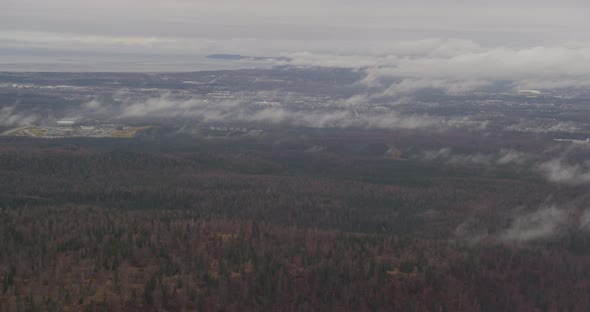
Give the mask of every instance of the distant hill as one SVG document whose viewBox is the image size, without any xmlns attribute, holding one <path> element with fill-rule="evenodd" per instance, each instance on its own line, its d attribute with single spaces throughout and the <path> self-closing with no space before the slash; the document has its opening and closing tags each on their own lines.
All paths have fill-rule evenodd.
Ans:
<svg viewBox="0 0 590 312">
<path fill-rule="evenodd" d="M 248 57 L 245 57 L 240 55 L 226 54 L 210 54 L 212 55 L 208 55 L 207 58 L 215 59 L 232 60 L 240 60 Z"/>
<path fill-rule="evenodd" d="M 230 60 L 244 60 L 265 61 L 282 61 L 287 62 L 291 61 L 291 59 L 287 57 L 260 57 L 246 56 L 234 54 L 210 54 L 212 55 L 207 55 L 207 58 L 213 59 Z"/>
</svg>

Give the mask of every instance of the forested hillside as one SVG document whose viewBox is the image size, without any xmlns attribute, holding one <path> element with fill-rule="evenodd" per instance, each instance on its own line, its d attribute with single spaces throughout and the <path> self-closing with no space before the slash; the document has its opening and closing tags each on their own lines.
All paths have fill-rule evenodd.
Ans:
<svg viewBox="0 0 590 312">
<path fill-rule="evenodd" d="M 564 228 L 549 238 L 527 240 L 514 238 L 514 208 L 533 210 L 549 201 L 556 202 L 572 198 L 587 202 L 586 187 L 578 185 L 556 185 L 546 181 L 537 173 L 508 163 L 494 166 L 426 159 L 423 152 L 411 148 L 422 137 L 378 136 L 371 143 L 361 131 L 343 141 L 332 133 L 316 134 L 313 139 L 288 138 L 278 145 L 274 140 L 217 139 L 177 143 L 142 138 L 129 140 L 47 140 L 3 138 L 0 144 L 0 280 L 0 311 L 437 311 L 587 311 L 589 307 L 590 241 L 584 226 Z M 447 144 L 442 137 L 437 144 Z"/>
</svg>

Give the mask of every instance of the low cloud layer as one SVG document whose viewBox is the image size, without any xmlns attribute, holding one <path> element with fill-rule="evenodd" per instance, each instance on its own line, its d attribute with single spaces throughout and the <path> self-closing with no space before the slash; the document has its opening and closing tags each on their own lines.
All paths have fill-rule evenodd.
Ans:
<svg viewBox="0 0 590 312">
<path fill-rule="evenodd" d="M 4 57 L 13 68 L 22 62 L 23 70 L 29 70 L 34 64 L 55 65 L 72 71 L 79 65 L 80 70 L 100 70 L 101 66 L 131 70 L 190 71 L 218 68 L 284 65 L 339 67 L 353 68 L 366 72 L 366 77 L 357 83 L 371 89 L 373 98 L 410 96 L 419 90 L 434 89 L 450 94 L 458 94 L 501 87 L 508 91 L 527 89 L 547 91 L 558 89 L 581 89 L 590 87 L 590 45 L 586 43 L 551 45 L 538 45 L 526 47 L 493 47 L 481 45 L 475 41 L 462 39 L 433 39 L 378 41 L 349 41 L 343 40 L 331 42 L 276 39 L 264 44 L 265 49 L 261 50 L 259 41 L 246 38 L 227 40 L 198 40 L 187 38 L 143 38 L 129 37 L 112 39 L 98 36 L 69 37 L 65 35 L 53 36 L 41 33 L 0 32 L 0 47 L 8 53 Z M 271 60 L 258 62 L 205 60 L 203 54 L 230 53 L 259 56 L 287 56 L 291 61 Z M 25 45 L 32 53 L 17 53 L 10 55 L 10 51 L 21 51 Z"/>
<path fill-rule="evenodd" d="M 438 89 L 451 94 L 469 92 L 494 87 L 499 82 L 506 84 L 513 90 L 528 89 L 549 90 L 567 88 L 584 88 L 590 86 L 590 45 L 577 45 L 553 47 L 535 47 L 519 49 L 499 48 L 486 48 L 475 45 L 461 44 L 451 41 L 438 43 L 445 52 L 434 49 L 428 53 L 410 56 L 382 58 L 378 64 L 367 69 L 368 74 L 363 83 L 369 87 L 384 88 L 380 96 L 399 96 L 409 94 L 421 89 Z"/>
<path fill-rule="evenodd" d="M 321 107 L 314 109 L 295 110 L 280 106 L 261 107 L 247 101 L 229 99 L 225 100 L 214 100 L 198 98 L 179 99 L 169 95 L 162 96 L 140 101 L 136 100 L 128 100 L 117 106 L 105 106 L 94 100 L 84 105 L 86 115 L 102 116 L 103 118 L 109 115 L 121 120 L 135 120 L 160 121 L 173 119 L 193 122 L 214 123 L 256 123 L 325 128 L 329 127 L 338 128 L 354 127 L 359 128 L 379 128 L 383 129 L 404 128 L 412 129 L 433 126 L 441 122 L 436 119 L 428 116 L 414 115 L 402 115 L 393 111 L 385 113 L 374 114 L 368 113 L 362 114 L 347 108 L 347 102 L 331 108 L 327 107 Z"/>
</svg>

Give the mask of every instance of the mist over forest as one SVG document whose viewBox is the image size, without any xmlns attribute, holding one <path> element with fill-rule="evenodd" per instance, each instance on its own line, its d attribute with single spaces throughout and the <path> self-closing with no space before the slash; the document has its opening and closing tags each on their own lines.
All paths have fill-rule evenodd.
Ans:
<svg viewBox="0 0 590 312">
<path fill-rule="evenodd" d="M 133 0 L 73 1 L 5 0 L 0 11 L 0 298 L 1 311 L 590 311 L 590 50 L 586 2 L 577 1 L 496 1 L 492 3 L 441 1 L 273 1 Z"/>
</svg>

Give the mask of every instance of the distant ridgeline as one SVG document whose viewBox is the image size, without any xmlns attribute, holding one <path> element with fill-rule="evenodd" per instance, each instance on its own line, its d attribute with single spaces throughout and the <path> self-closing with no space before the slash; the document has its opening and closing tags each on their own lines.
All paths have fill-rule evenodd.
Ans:
<svg viewBox="0 0 590 312">
<path fill-rule="evenodd" d="M 291 58 L 285 57 L 261 57 L 247 56 L 232 54 L 210 54 L 212 55 L 207 55 L 207 58 L 213 59 L 230 60 L 242 60 L 263 61 L 278 61 L 287 62 L 291 61 Z"/>
</svg>

